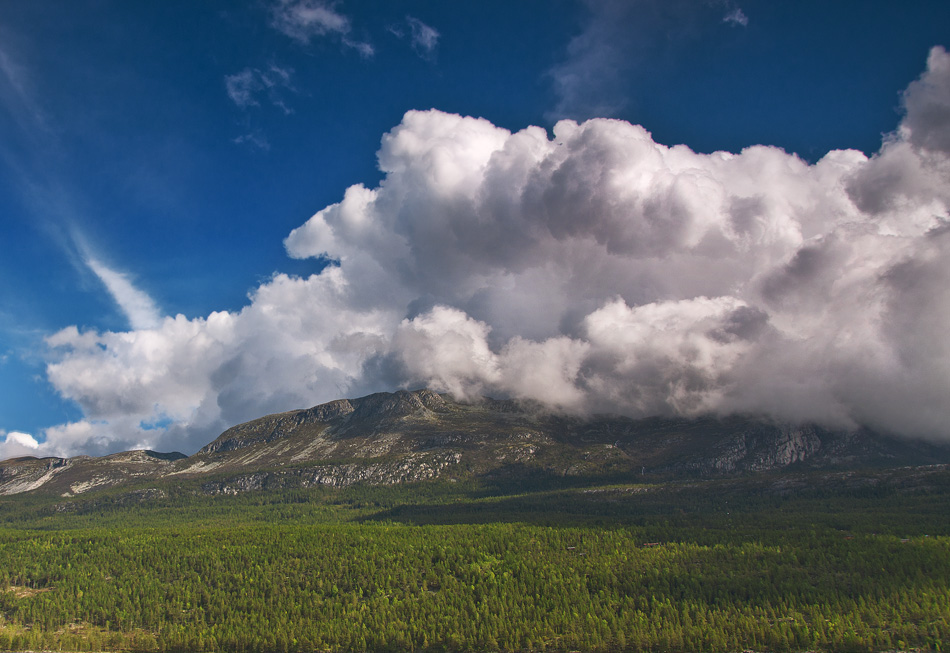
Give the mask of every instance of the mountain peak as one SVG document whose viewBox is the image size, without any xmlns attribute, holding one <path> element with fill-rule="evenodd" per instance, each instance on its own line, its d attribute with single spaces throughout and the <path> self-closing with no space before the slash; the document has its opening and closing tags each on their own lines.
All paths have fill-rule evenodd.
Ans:
<svg viewBox="0 0 950 653">
<path fill-rule="evenodd" d="M 332 425 L 341 427 L 351 420 L 361 424 L 367 421 L 392 420 L 412 416 L 425 417 L 431 412 L 440 412 L 448 409 L 445 401 L 439 394 L 427 389 L 412 391 L 400 390 L 393 393 L 385 392 L 376 393 L 355 399 L 340 399 L 321 404 L 308 409 L 301 409 L 270 415 L 235 426 L 225 431 L 216 440 L 202 448 L 198 453 L 205 454 L 241 449 L 261 442 L 271 442 L 296 432 L 309 425 L 315 428 Z"/>
<path fill-rule="evenodd" d="M 444 412 L 448 409 L 445 401 L 440 395 L 428 389 L 423 389 L 414 391 L 400 390 L 393 393 L 384 392 L 372 394 L 352 401 L 355 409 L 354 416 L 365 419 L 392 419 L 410 416 L 424 416 L 431 412 Z"/>
</svg>

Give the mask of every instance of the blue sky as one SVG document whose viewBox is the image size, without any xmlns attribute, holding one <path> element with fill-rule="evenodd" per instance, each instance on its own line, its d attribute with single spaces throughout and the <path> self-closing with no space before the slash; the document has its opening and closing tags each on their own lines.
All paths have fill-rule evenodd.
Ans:
<svg viewBox="0 0 950 653">
<path fill-rule="evenodd" d="M 523 2 L 138 2 L 0 2 L 0 429 L 9 453 L 101 453 L 134 445 L 193 451 L 236 420 L 376 390 L 422 383 L 463 396 L 491 393 L 543 399 L 564 410 L 613 410 L 633 414 L 749 411 L 940 438 L 950 380 L 935 334 L 914 338 L 939 348 L 905 352 L 910 335 L 894 336 L 899 311 L 871 281 L 855 279 L 840 298 L 813 279 L 870 260 L 868 279 L 893 279 L 909 265 L 932 265 L 933 233 L 947 213 L 940 155 L 942 59 L 930 48 L 950 45 L 950 5 L 944 2 L 565 1 Z M 699 211 L 714 196 L 733 217 L 750 211 L 767 223 L 755 244 L 732 229 L 730 254 L 682 212 Z M 515 186 L 471 180 L 468 165 L 486 169 L 476 152 L 506 149 L 517 162 L 537 156 L 536 167 Z M 938 269 L 911 284 L 923 307 L 902 309 L 924 325 L 941 323 L 944 296 Z M 763 176 L 754 183 L 708 158 L 690 159 L 671 146 L 683 144 L 696 156 L 768 145 L 748 167 Z M 750 349 L 696 343 L 694 336 L 741 323 L 765 329 Z M 915 407 L 913 425 L 889 403 L 854 397 L 881 396 L 917 370 L 923 386 L 901 404 Z M 539 208 L 555 187 L 538 176 L 554 165 L 576 192 L 561 199 L 570 215 Z M 849 253 L 828 243 L 853 242 L 873 224 L 879 238 L 906 237 L 905 249 L 875 241 Z M 884 368 L 864 369 L 847 352 L 851 342 L 871 343 Z M 674 352 L 647 364 L 641 347 L 678 332 Z M 642 169 L 634 125 L 645 127 L 658 168 Z M 855 301 L 873 334 L 828 312 Z M 813 392 L 834 396 L 828 403 L 806 392 L 812 378 L 833 379 Z M 827 152 L 851 148 L 867 158 L 828 157 Z M 655 206 L 642 225 L 623 216 Z M 806 277 L 813 285 L 786 291 L 789 280 Z M 565 118 L 590 130 L 554 129 Z M 805 270 L 812 260 L 828 261 L 826 272 Z M 617 223 L 597 221 L 623 204 Z M 531 138 L 505 139 L 534 125 Z M 808 341 L 808 353 L 795 352 L 791 342 Z M 611 196 L 619 183 L 639 191 Z M 521 242 L 524 258 L 506 248 Z"/>
</svg>

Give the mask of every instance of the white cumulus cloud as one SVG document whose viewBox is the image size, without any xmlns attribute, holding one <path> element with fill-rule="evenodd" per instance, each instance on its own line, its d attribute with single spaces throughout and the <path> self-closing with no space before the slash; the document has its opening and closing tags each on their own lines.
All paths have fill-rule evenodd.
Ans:
<svg viewBox="0 0 950 653">
<path fill-rule="evenodd" d="M 645 128 L 616 120 L 560 121 L 552 134 L 533 126 L 513 133 L 482 120 L 434 111 L 411 111 L 382 140 L 377 159 L 385 178 L 374 188 L 355 185 L 288 235 L 284 244 L 291 257 L 319 257 L 333 262 L 320 273 L 303 279 L 279 274 L 258 286 L 242 311 L 214 313 L 205 318 L 163 317 L 157 324 L 120 333 L 66 329 L 48 338 L 55 357 L 47 369 L 51 383 L 85 410 L 85 420 L 46 432 L 48 450 L 71 453 L 142 446 L 193 451 L 231 424 L 272 412 L 373 391 L 425 385 L 465 397 L 482 394 L 531 398 L 571 412 L 607 411 L 635 416 L 753 413 L 847 427 L 861 424 L 909 436 L 950 440 L 950 342 L 944 333 L 950 312 L 950 186 L 946 134 L 950 55 L 935 47 L 923 75 L 904 92 L 905 118 L 872 158 L 851 150 L 831 152 L 813 165 L 769 145 L 709 154 L 658 144 Z"/>
</svg>

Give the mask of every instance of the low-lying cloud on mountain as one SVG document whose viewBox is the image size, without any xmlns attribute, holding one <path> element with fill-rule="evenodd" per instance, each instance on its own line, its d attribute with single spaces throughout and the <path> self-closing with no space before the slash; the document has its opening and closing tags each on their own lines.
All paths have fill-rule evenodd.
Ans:
<svg viewBox="0 0 950 653">
<path fill-rule="evenodd" d="M 645 128 L 612 119 L 557 123 L 551 135 L 538 126 L 512 133 L 485 120 L 432 111 L 411 111 L 383 140 L 377 156 L 384 178 L 376 188 L 350 186 L 340 202 L 319 211 L 284 240 L 289 256 L 333 261 L 322 272 L 303 279 L 278 273 L 251 292 L 245 309 L 197 318 L 165 317 L 157 326 L 116 333 L 65 329 L 47 339 L 53 352 L 47 375 L 59 392 L 81 405 L 85 419 L 48 430 L 38 446 L 21 434 L 0 448 L 0 458 L 18 453 L 93 453 L 143 446 L 192 452 L 229 425 L 271 412 L 399 387 L 429 387 L 465 398 L 486 395 L 530 398 L 567 411 L 644 415 L 748 412 L 846 427 L 860 424 L 913 437 L 950 439 L 950 214 L 950 54 L 934 47 L 925 73 L 903 93 L 904 118 L 872 158 L 857 151 L 832 151 L 813 165 L 769 145 L 707 155 L 656 143 Z"/>
</svg>

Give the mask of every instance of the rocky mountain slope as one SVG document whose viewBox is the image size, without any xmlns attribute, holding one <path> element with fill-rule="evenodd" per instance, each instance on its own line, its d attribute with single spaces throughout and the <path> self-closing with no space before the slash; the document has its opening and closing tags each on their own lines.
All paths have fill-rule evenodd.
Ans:
<svg viewBox="0 0 950 653">
<path fill-rule="evenodd" d="M 338 400 L 307 409 L 267 416 L 229 429 L 191 457 L 137 450 L 98 458 L 19 458 L 0 462 L 0 494 L 49 493 L 69 497 L 99 489 L 128 486 L 130 492 L 161 492 L 162 484 L 191 480 L 207 494 L 227 494 L 272 488 L 307 487 L 315 485 L 388 484 L 427 480 L 481 477 L 523 479 L 558 476 L 596 476 L 626 479 L 757 473 L 791 468 L 833 469 L 950 463 L 950 447 L 888 438 L 866 430 L 839 432 L 808 425 L 788 426 L 742 417 L 695 419 L 635 419 L 613 416 L 582 418 L 553 414 L 534 404 L 486 399 L 477 403 L 461 403 L 429 390 L 374 394 L 358 399 Z"/>
</svg>

